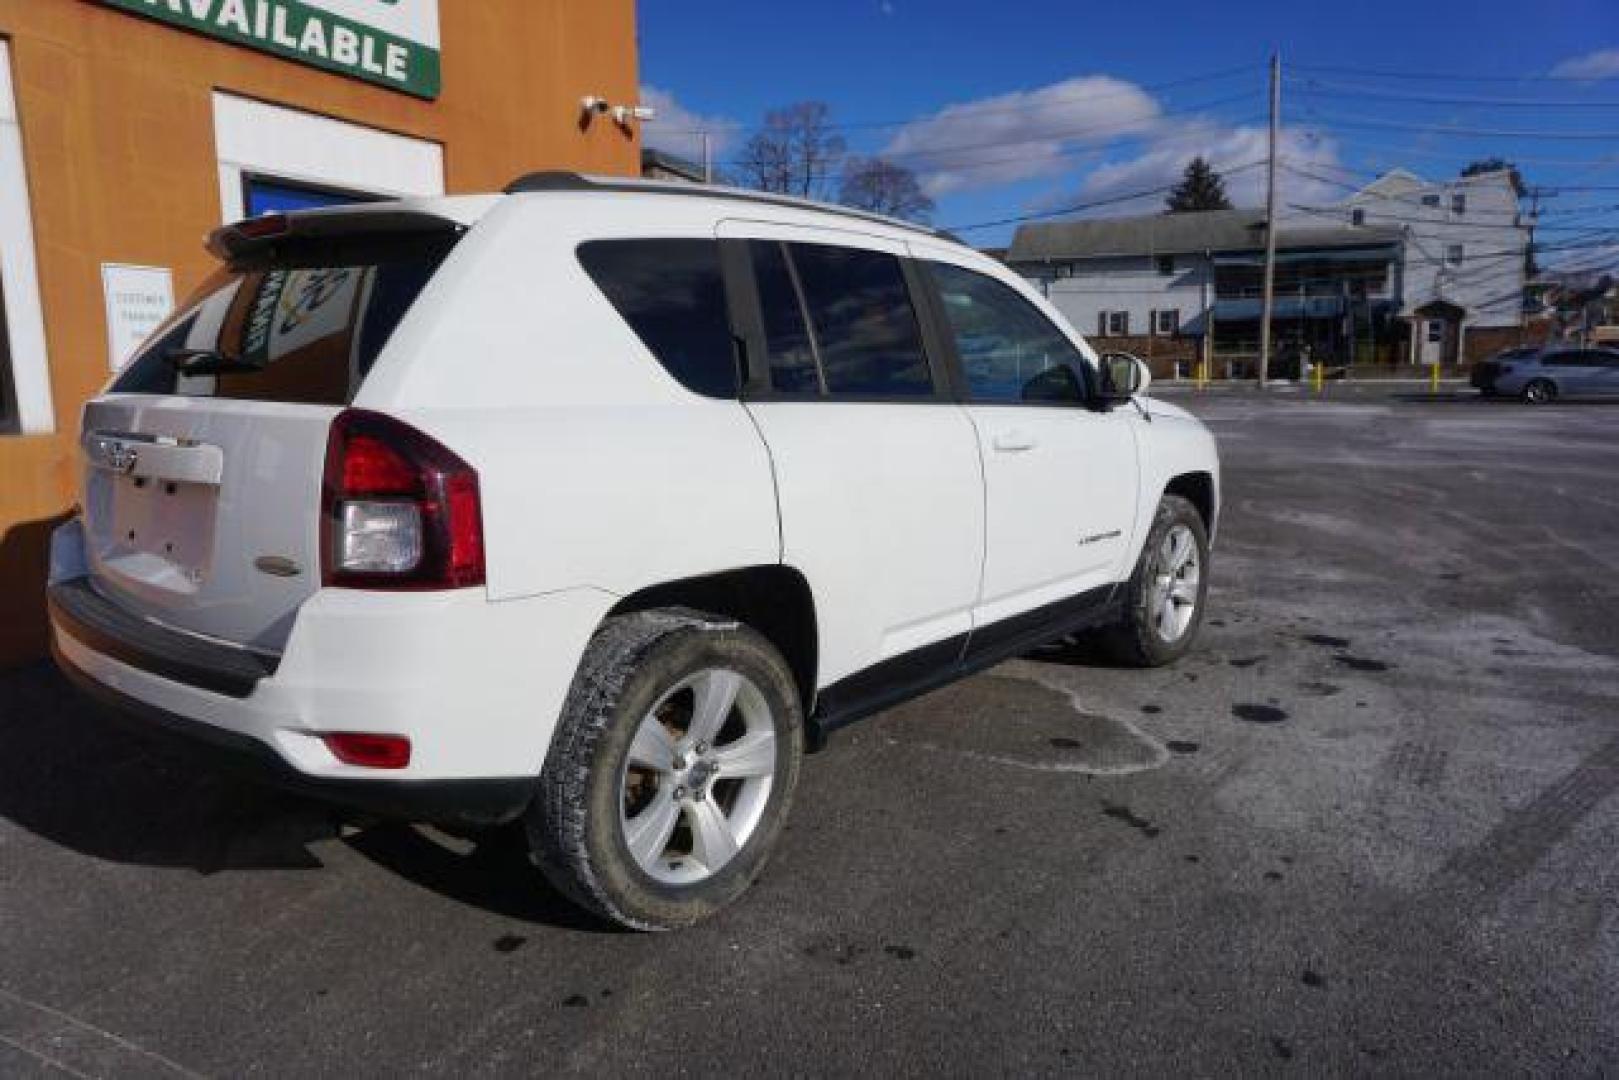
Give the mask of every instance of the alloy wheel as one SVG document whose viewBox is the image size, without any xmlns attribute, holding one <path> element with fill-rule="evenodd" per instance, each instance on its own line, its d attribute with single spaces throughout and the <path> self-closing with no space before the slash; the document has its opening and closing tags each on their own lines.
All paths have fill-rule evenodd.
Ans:
<svg viewBox="0 0 1619 1080">
<path fill-rule="evenodd" d="M 750 679 L 731 669 L 707 668 L 690 675 L 670 689 L 639 722 L 620 775 L 620 828 L 627 848 L 639 869 L 662 884 L 687 885 L 706 880 L 723 869 L 742 849 L 761 822 L 775 781 L 778 748 L 774 720 L 765 697 Z"/>
<path fill-rule="evenodd" d="M 1175 643 L 1186 633 L 1194 618 L 1200 594 L 1201 564 L 1197 542 L 1189 526 L 1177 523 L 1167 533 L 1159 545 L 1148 600 L 1148 613 L 1155 632 L 1165 643 Z"/>
</svg>

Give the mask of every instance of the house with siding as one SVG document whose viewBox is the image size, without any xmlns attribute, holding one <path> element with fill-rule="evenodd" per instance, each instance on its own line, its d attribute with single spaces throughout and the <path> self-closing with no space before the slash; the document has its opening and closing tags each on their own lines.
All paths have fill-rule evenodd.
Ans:
<svg viewBox="0 0 1619 1080">
<path fill-rule="evenodd" d="M 1313 357 L 1331 364 L 1381 362 L 1388 364 L 1450 363 L 1495 351 L 1519 331 L 1528 230 L 1518 216 L 1510 175 L 1502 171 L 1434 185 L 1397 169 L 1335 205 L 1290 207 L 1278 223 L 1272 334 L 1280 352 L 1307 347 Z M 1258 209 L 1229 210 L 1031 224 L 1019 228 L 1004 260 L 1043 290 L 1065 316 L 1100 347 L 1135 352 L 1164 375 L 1209 356 L 1214 374 L 1247 374 L 1258 355 L 1266 224 Z"/>
</svg>

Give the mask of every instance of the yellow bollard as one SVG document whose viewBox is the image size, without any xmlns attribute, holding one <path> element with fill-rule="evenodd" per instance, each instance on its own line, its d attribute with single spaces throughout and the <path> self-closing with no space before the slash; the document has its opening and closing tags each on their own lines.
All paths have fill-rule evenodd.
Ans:
<svg viewBox="0 0 1619 1080">
<path fill-rule="evenodd" d="M 1316 393 L 1319 394 L 1323 391 L 1323 365 L 1319 363 L 1315 363 L 1312 368 L 1312 376 Z"/>
<path fill-rule="evenodd" d="M 1431 372 L 1431 392 L 1436 395 L 1439 391 L 1440 375 L 1440 364 L 1436 362 L 1432 365 Z"/>
</svg>

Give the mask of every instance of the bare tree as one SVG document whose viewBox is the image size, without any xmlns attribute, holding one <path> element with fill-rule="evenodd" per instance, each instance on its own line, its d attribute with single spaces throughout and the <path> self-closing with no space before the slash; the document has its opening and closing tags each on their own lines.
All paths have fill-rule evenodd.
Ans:
<svg viewBox="0 0 1619 1080">
<path fill-rule="evenodd" d="M 748 139 L 737 162 L 738 177 L 743 184 L 760 190 L 809 198 L 821 197 L 829 191 L 845 156 L 846 146 L 844 139 L 833 131 L 829 116 L 829 107 L 823 102 L 798 102 L 766 113 L 763 125 Z"/>
<path fill-rule="evenodd" d="M 934 201 L 922 189 L 913 170 L 879 157 L 851 158 L 844 171 L 838 201 L 845 205 L 894 217 L 923 222 L 929 219 L 935 207 Z"/>
</svg>

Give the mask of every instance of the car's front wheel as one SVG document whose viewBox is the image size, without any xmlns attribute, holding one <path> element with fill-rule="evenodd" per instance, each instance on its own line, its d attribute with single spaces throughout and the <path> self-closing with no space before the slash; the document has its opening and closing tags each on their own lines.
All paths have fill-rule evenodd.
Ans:
<svg viewBox="0 0 1619 1080">
<path fill-rule="evenodd" d="M 1175 661 L 1191 647 L 1202 621 L 1209 580 L 1210 553 L 1207 530 L 1201 514 L 1191 502 L 1177 495 L 1163 496 L 1133 576 L 1125 585 L 1121 620 L 1101 634 L 1101 644 L 1118 661 L 1140 667 L 1161 666 Z"/>
<path fill-rule="evenodd" d="M 1521 394 L 1522 400 L 1529 404 L 1542 404 L 1551 402 L 1557 395 L 1557 388 L 1549 379 L 1537 378 L 1526 384 Z"/>
<path fill-rule="evenodd" d="M 803 753 L 803 716 L 790 670 L 778 652 L 761 635 L 738 623 L 686 609 L 661 609 L 610 618 L 597 633 L 574 680 L 526 822 L 535 859 L 552 883 L 585 908 L 629 928 L 660 931 L 695 924 L 740 897 L 764 865 L 788 812 Z"/>
</svg>

